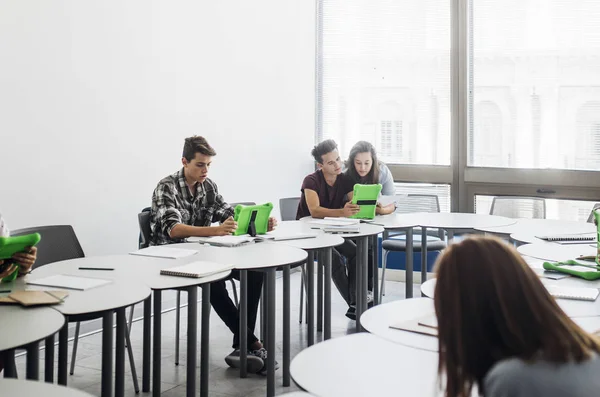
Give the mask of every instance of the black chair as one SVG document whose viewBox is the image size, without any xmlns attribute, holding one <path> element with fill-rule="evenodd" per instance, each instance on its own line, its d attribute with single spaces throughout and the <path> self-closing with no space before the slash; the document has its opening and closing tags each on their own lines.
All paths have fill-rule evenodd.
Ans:
<svg viewBox="0 0 600 397">
<path fill-rule="evenodd" d="M 14 231 L 13 235 L 16 236 L 37 233 L 41 234 L 41 239 L 37 246 L 37 258 L 35 263 L 33 269 L 52 263 L 72 259 L 81 258 L 85 256 L 83 250 L 71 225 L 52 225 L 50 226 L 45 226 L 26 228 Z M 130 341 L 130 335 L 128 331 L 126 334 L 126 341 L 131 368 L 135 391 L 139 393 L 139 388 L 132 349 Z M 71 360 L 70 373 L 73 376 L 80 329 L 80 322 L 76 321 L 76 326 Z"/>
<path fill-rule="evenodd" d="M 439 199 L 437 195 L 419 194 L 409 194 L 400 198 L 397 204 L 397 208 L 396 212 L 401 213 L 423 212 L 434 213 L 440 212 Z M 382 302 L 382 298 L 385 294 L 385 276 L 387 264 L 387 259 L 389 252 L 406 252 L 406 240 L 392 238 L 386 239 L 382 242 L 383 259 L 382 257 L 382 270 L 379 302 Z M 429 251 L 441 251 L 446 247 L 445 236 L 443 230 L 431 230 L 435 239 L 434 241 L 427 241 L 427 252 L 421 254 L 426 256 Z M 413 252 L 421 252 L 422 246 L 420 241 L 413 241 Z"/>
</svg>

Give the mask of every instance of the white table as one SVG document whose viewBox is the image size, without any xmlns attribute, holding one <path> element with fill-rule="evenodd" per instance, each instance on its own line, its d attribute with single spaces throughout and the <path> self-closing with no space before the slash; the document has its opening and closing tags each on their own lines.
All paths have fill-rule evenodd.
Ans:
<svg viewBox="0 0 600 397">
<path fill-rule="evenodd" d="M 267 397 L 275 396 L 275 327 L 276 305 L 276 271 L 278 267 L 283 267 L 284 278 L 289 279 L 290 266 L 306 262 L 307 254 L 304 250 L 284 244 L 280 244 L 272 242 L 264 242 L 229 248 L 217 247 L 193 243 L 174 244 L 170 246 L 176 248 L 197 249 L 202 260 L 231 264 L 236 269 L 240 271 L 240 348 L 240 377 L 247 377 L 246 367 L 247 351 L 242 347 L 247 345 L 247 270 L 266 271 L 266 282 L 264 288 L 264 296 L 267 303 L 267 337 L 266 343 L 267 349 L 271 349 L 267 359 Z M 284 340 L 283 347 L 285 352 L 283 363 L 284 372 L 288 372 L 289 362 L 284 361 L 289 358 L 289 341 Z M 287 304 L 287 310 L 289 313 L 289 300 L 283 304 Z M 289 290 L 284 292 L 284 296 L 289 296 Z"/>
<path fill-rule="evenodd" d="M 0 381 L 0 392 L 2 396 L 19 397 L 41 396 L 46 397 L 93 397 L 92 395 L 82 391 L 62 386 L 39 382 L 31 381 L 26 381 L 14 379 L 5 379 Z"/>
<path fill-rule="evenodd" d="M 4 352 L 5 356 L 5 377 L 16 377 L 16 370 L 14 367 L 14 349 L 21 347 L 25 347 L 27 351 L 26 379 L 38 380 L 39 376 L 39 341 L 57 333 L 65 324 L 65 317 L 57 311 L 48 306 L 42 307 L 25 308 L 19 305 L 6 305 L 0 307 L 0 352 Z M 4 389 L 0 388 L 0 392 L 4 393 Z M 3 289 L 5 284 L 1 284 Z"/>
<path fill-rule="evenodd" d="M 394 396 L 433 396 L 437 387 L 437 371 L 438 357 L 436 353 L 411 348 L 390 342 L 368 333 L 359 333 L 329 340 L 315 345 L 300 352 L 292 362 L 291 370 L 294 381 L 304 390 L 320 397 L 354 397 L 375 396 L 379 397 Z"/>
<path fill-rule="evenodd" d="M 548 261 L 563 261 L 573 259 L 575 259 L 580 256 L 587 256 L 596 255 L 596 248 L 589 243 L 581 244 L 563 244 L 542 242 L 542 243 L 527 244 L 519 246 L 517 249 L 521 254 Z"/>
<path fill-rule="evenodd" d="M 188 292 L 187 368 L 186 391 L 195 396 L 196 384 L 197 330 L 197 286 L 203 286 L 201 360 L 201 396 L 208 396 L 208 374 L 209 370 L 208 357 L 209 347 L 210 283 L 227 277 L 231 273 L 228 271 L 202 278 L 186 278 L 159 275 L 161 269 L 177 266 L 201 259 L 197 255 L 177 260 L 172 259 L 129 255 L 112 255 L 80 258 L 54 263 L 37 269 L 33 274 L 37 277 L 52 274 L 67 274 L 86 277 L 94 277 L 114 280 L 114 284 L 129 292 L 129 285 L 137 286 L 141 284 L 148 292 L 144 298 L 134 303 L 144 300 L 143 376 L 142 391 L 146 392 L 150 391 L 150 362 L 153 366 L 152 389 L 154 396 L 160 396 L 161 372 L 161 335 L 162 291 L 170 289 L 184 289 Z M 154 334 L 151 340 L 151 319 L 152 315 L 148 288 L 152 289 L 154 296 Z M 113 271 L 79 270 L 79 267 L 100 268 L 113 268 Z M 118 291 L 112 291 L 109 299 L 120 299 Z M 89 303 L 85 300 L 79 302 L 82 306 L 80 310 L 87 310 Z M 153 360 L 151 360 L 151 342 L 153 342 Z M 93 289 L 85 292 L 97 290 Z"/>
<path fill-rule="evenodd" d="M 407 331 L 390 328 L 390 325 L 396 324 L 435 314 L 435 310 L 433 304 L 433 300 L 428 298 L 416 298 L 412 299 L 400 300 L 379 305 L 367 310 L 360 319 L 363 326 L 370 333 L 392 342 L 411 347 L 434 352 L 438 352 L 438 339 L 433 336 Z"/>
<path fill-rule="evenodd" d="M 324 233 L 320 230 L 314 229 L 307 222 L 297 221 L 283 221 L 278 226 L 276 230 L 267 234 L 275 236 L 284 236 L 308 234 L 314 234 L 314 238 L 299 239 L 295 240 L 276 241 L 275 244 L 282 244 L 305 250 L 308 254 L 307 263 L 307 297 L 308 301 L 307 310 L 308 323 L 307 338 L 309 347 L 315 342 L 314 325 L 314 256 L 316 251 L 319 256 L 317 274 L 317 332 L 324 330 L 324 340 L 331 339 L 331 274 L 332 248 L 344 244 L 344 239 L 338 235 Z M 290 310 L 285 310 L 286 305 L 284 303 L 284 340 L 286 340 L 286 332 L 289 332 L 289 316 Z M 289 386 L 289 372 L 284 372 L 284 386 Z M 284 293 L 284 301 L 289 298 L 289 294 Z M 286 290 L 286 280 L 284 276 L 284 291 Z M 289 283 L 289 276 L 287 282 Z"/>
<path fill-rule="evenodd" d="M 115 380 L 114 392 L 116 397 L 122 397 L 124 393 L 125 350 L 126 330 L 125 308 L 142 301 L 149 297 L 150 289 L 145 285 L 133 280 L 124 280 L 107 277 L 109 272 L 93 275 L 79 271 L 78 275 L 98 278 L 111 279 L 112 283 L 82 291 L 70 290 L 68 298 L 61 304 L 53 306 L 66 317 L 67 322 L 82 321 L 97 318 L 102 318 L 103 335 L 102 348 L 102 385 L 101 390 L 102 396 L 112 396 L 113 348 L 113 313 L 116 313 Z M 73 274 L 65 263 L 70 261 L 52 263 L 35 269 L 30 275 L 18 279 L 11 283 L 5 284 L 13 290 L 32 290 L 49 289 L 45 287 L 31 286 L 25 283 L 26 280 L 33 280 L 56 274 Z M 67 385 L 68 328 L 65 324 L 59 333 L 58 370 L 58 384 Z M 53 353 L 53 336 L 47 338 L 46 346 L 48 350 L 46 357 Z M 46 363 L 46 381 L 51 373 Z"/>
</svg>

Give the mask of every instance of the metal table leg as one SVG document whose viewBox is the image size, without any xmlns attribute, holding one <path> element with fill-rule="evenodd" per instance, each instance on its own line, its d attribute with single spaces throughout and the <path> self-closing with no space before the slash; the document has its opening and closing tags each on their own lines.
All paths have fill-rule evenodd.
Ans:
<svg viewBox="0 0 600 397">
<path fill-rule="evenodd" d="M 421 283 L 424 283 L 427 279 L 427 252 L 428 254 L 427 247 L 427 229 L 426 227 L 422 227 L 421 238 Z M 423 293 L 422 296 L 424 296 Z"/>
<path fill-rule="evenodd" d="M 379 254 L 378 247 L 379 249 L 378 240 L 378 235 L 374 235 L 372 238 L 372 256 L 373 278 L 373 304 L 376 305 L 380 304 L 379 299 L 379 268 L 378 264 Z"/>
<path fill-rule="evenodd" d="M 67 384 L 68 357 L 68 325 L 69 321 L 67 317 L 64 327 L 59 331 L 58 363 L 58 384 L 66 386 Z"/>
<path fill-rule="evenodd" d="M 323 332 L 323 262 L 322 253 L 319 249 L 317 252 L 317 322 L 317 332 Z"/>
<path fill-rule="evenodd" d="M 115 368 L 115 397 L 124 397 L 125 381 L 125 344 L 127 328 L 125 308 L 120 308 L 116 310 L 116 329 Z"/>
<path fill-rule="evenodd" d="M 55 339 L 53 334 L 45 339 L 45 382 L 50 383 L 54 383 L 54 349 L 55 351 L 54 341 Z"/>
<path fill-rule="evenodd" d="M 191 286 L 187 288 L 188 305 L 187 310 L 188 314 L 187 331 L 187 337 L 186 378 L 186 397 L 194 397 L 196 393 L 196 369 L 197 347 L 197 328 L 198 290 L 198 286 Z"/>
<path fill-rule="evenodd" d="M 17 370 L 16 370 L 14 350 L 8 350 L 3 352 L 4 360 L 4 378 L 12 378 L 16 379 L 17 377 Z"/>
<path fill-rule="evenodd" d="M 210 300 L 210 284 L 206 284 L 202 286 L 202 304 L 201 327 L 201 348 L 200 371 L 200 397 L 209 397 L 209 341 L 211 305 Z"/>
<path fill-rule="evenodd" d="M 239 334 L 240 366 L 240 378 L 247 378 L 247 303 L 247 270 L 240 270 L 240 291 L 239 302 L 240 310 L 239 327 Z"/>
<path fill-rule="evenodd" d="M 161 336 L 162 318 L 161 314 L 162 308 L 162 290 L 154 290 L 154 300 L 153 304 L 154 308 L 153 326 L 154 330 L 153 335 L 153 358 L 152 381 L 152 393 L 153 397 L 160 397 L 161 391 Z"/>
<path fill-rule="evenodd" d="M 152 318 L 151 295 L 148 298 L 144 300 L 143 307 L 143 357 L 142 380 L 142 392 L 146 393 L 150 391 L 151 371 L 151 324 Z"/>
<path fill-rule="evenodd" d="M 406 231 L 406 248 L 405 252 L 406 256 L 405 279 L 406 284 L 405 287 L 405 298 L 409 299 L 413 297 L 413 282 L 414 274 L 413 243 L 413 228 L 408 228 Z"/>
<path fill-rule="evenodd" d="M 331 281 L 332 271 L 332 248 L 328 247 L 323 250 L 324 266 L 324 339 L 327 340 L 331 338 L 331 287 L 332 279 Z"/>
<path fill-rule="evenodd" d="M 26 359 L 26 380 L 39 380 L 39 342 L 34 342 L 27 345 L 26 350 L 27 354 Z"/>
<path fill-rule="evenodd" d="M 276 268 L 271 268 L 267 270 L 267 289 L 268 303 L 267 326 L 267 344 L 271 350 L 269 352 L 267 358 L 267 397 L 271 397 L 275 396 L 275 336 L 276 328 L 275 330 L 276 307 L 275 301 L 276 301 Z"/>
<path fill-rule="evenodd" d="M 290 387 L 290 324 L 291 319 L 290 312 L 290 266 L 284 266 L 283 271 L 283 344 L 283 387 Z"/>
<path fill-rule="evenodd" d="M 356 312 L 356 328 L 357 332 L 361 332 L 363 329 L 360 323 L 360 317 L 367 307 L 367 283 L 368 273 L 367 269 L 368 265 L 368 236 L 367 236 L 357 238 L 356 245 L 357 243 L 357 256 L 356 267 L 357 265 L 356 273 L 357 277 L 356 284 L 357 293 Z"/>
<path fill-rule="evenodd" d="M 112 387 L 113 365 L 113 311 L 109 311 L 104 313 L 102 321 L 102 351 L 101 394 L 102 397 L 111 397 L 113 391 Z"/>
<path fill-rule="evenodd" d="M 314 251 L 310 250 L 308 253 L 306 269 L 307 279 L 306 286 L 307 284 L 307 291 L 308 305 L 306 310 L 308 318 L 307 324 L 308 346 L 313 345 L 315 340 L 314 325 L 314 308 L 315 304 L 314 299 L 314 292 L 315 288 L 314 283 Z"/>
</svg>

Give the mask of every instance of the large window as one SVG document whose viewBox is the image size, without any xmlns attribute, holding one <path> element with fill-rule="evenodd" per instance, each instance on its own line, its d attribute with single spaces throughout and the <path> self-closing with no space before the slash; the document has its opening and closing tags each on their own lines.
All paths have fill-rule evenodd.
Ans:
<svg viewBox="0 0 600 397">
<path fill-rule="evenodd" d="M 320 84 L 321 122 L 318 139 L 334 138 L 338 143 L 344 157 L 352 146 L 357 140 L 368 140 L 376 146 L 383 161 L 392 164 L 450 164 L 450 0 L 322 0 L 320 21 Z"/>
<path fill-rule="evenodd" d="M 600 0 L 470 0 L 471 43 L 470 50 L 471 72 L 469 101 L 473 104 L 470 124 L 468 165 L 483 167 L 537 168 L 587 170 L 600 170 L 600 39 Z"/>
</svg>

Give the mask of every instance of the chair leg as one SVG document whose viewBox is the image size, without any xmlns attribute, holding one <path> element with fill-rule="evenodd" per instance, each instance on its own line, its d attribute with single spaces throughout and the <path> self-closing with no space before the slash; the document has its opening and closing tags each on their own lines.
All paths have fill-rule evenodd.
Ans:
<svg viewBox="0 0 600 397">
<path fill-rule="evenodd" d="M 131 331 L 132 324 L 134 312 L 135 304 L 131 306 L 129 315 L 127 332 L 128 334 L 129 335 Z"/>
<path fill-rule="evenodd" d="M 237 288 L 235 283 L 233 279 L 231 279 L 230 282 L 231 282 L 234 299 L 234 303 L 236 306 L 237 308 L 239 305 L 238 296 L 237 292 Z"/>
<path fill-rule="evenodd" d="M 382 302 L 382 298 L 385 294 L 385 275 L 387 264 L 387 259 L 389 252 L 390 251 L 384 250 L 384 252 L 382 260 L 382 267 L 381 280 L 380 295 L 379 299 L 380 305 Z"/>
<path fill-rule="evenodd" d="M 74 375 L 74 369 L 75 365 L 76 355 L 78 345 L 78 341 L 80 329 L 80 322 L 77 322 L 75 331 L 73 347 L 71 360 L 70 371 L 70 375 Z"/>
<path fill-rule="evenodd" d="M 300 290 L 299 311 L 299 323 L 302 324 L 303 311 L 304 305 L 304 291 L 305 285 L 304 281 L 305 275 L 305 269 L 303 264 L 301 267 L 301 283 Z"/>
<path fill-rule="evenodd" d="M 175 354 L 175 365 L 179 365 L 179 355 L 180 339 L 179 341 L 180 333 L 180 307 L 181 291 L 177 291 L 176 304 L 176 327 Z"/>
</svg>

